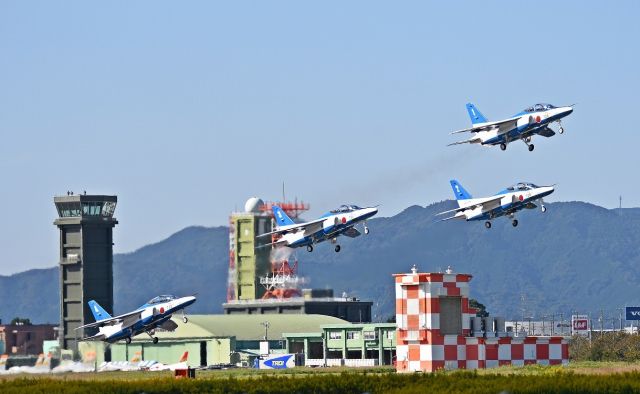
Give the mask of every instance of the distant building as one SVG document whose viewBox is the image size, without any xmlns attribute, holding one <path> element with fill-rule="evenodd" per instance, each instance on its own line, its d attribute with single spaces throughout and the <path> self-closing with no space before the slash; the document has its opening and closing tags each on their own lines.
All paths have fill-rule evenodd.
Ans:
<svg viewBox="0 0 640 394">
<path fill-rule="evenodd" d="M 304 366 L 362 366 L 391 365 L 395 357 L 396 341 L 396 323 L 378 323 L 356 324 L 342 323 L 344 324 L 326 324 L 321 326 L 321 331 L 305 333 L 282 333 L 286 340 L 286 353 L 304 354 Z"/>
<path fill-rule="evenodd" d="M 260 344 L 267 337 L 269 353 L 285 353 L 287 347 L 284 333 L 321 332 L 321 326 L 349 324 L 343 320 L 331 316 L 302 314 L 284 315 L 189 315 L 188 323 L 184 323 L 181 317 L 174 316 L 173 320 L 178 326 L 174 332 L 156 331 L 159 344 L 154 344 L 147 335 L 143 334 L 134 337 L 129 345 L 122 341 L 109 345 L 110 352 L 108 356 L 103 342 L 88 341 L 81 343 L 80 352 L 83 359 L 96 361 L 99 365 L 102 361 L 129 361 L 154 360 L 167 364 L 176 363 L 184 352 L 188 351 L 188 365 L 193 366 L 202 366 L 243 362 L 246 365 L 252 365 L 252 359 L 260 356 Z"/>
<path fill-rule="evenodd" d="M 54 328 L 57 325 L 49 324 L 39 324 L 37 325 L 0 325 L 0 354 L 19 355 L 36 355 L 43 352 L 43 342 L 46 340 L 53 340 L 55 336 Z"/>
<path fill-rule="evenodd" d="M 223 304 L 224 313 L 229 315 L 242 314 L 262 314 L 266 315 L 273 314 L 319 314 L 336 317 L 354 323 L 362 323 L 371 321 L 371 315 L 372 301 L 362 301 L 356 298 L 350 297 L 341 297 L 307 298 L 300 297 L 278 300 L 253 300 L 229 302 Z"/>
</svg>

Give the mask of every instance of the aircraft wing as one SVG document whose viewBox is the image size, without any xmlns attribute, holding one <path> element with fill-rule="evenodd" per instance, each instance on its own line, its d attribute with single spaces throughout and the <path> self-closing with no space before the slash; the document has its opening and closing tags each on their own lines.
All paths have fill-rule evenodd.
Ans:
<svg viewBox="0 0 640 394">
<path fill-rule="evenodd" d="M 341 234 L 351 238 L 355 238 L 361 235 L 361 233 L 354 227 L 350 227 Z"/>
<path fill-rule="evenodd" d="M 299 231 L 303 231 L 311 233 L 317 232 L 321 227 L 321 223 L 325 221 L 326 218 L 319 218 L 312 221 L 302 223 L 283 226 L 279 227 L 275 230 L 271 232 L 265 233 L 258 236 L 258 237 L 262 237 L 275 234 L 279 234 L 294 233 Z M 307 231 L 311 229 L 315 231 Z"/>
<path fill-rule="evenodd" d="M 159 326 L 161 328 L 166 331 L 168 331 L 172 332 L 179 326 L 175 322 L 171 320 L 167 320 Z"/>
<path fill-rule="evenodd" d="M 449 134 L 455 134 L 469 132 L 474 133 L 491 130 L 498 129 L 501 134 L 512 129 L 516 127 L 518 118 L 520 120 L 520 116 L 514 117 L 503 120 L 492 122 L 483 123 L 483 124 L 469 128 L 455 131 Z M 461 141 L 460 143 L 465 143 Z"/>
<path fill-rule="evenodd" d="M 76 328 L 76 330 L 84 328 L 95 327 L 99 327 L 107 325 L 111 325 L 126 321 L 127 322 L 139 320 L 141 311 L 137 310 L 125 314 L 106 319 L 94 322 L 94 323 L 87 324 Z M 123 324 L 123 327 L 127 327 L 128 325 Z"/>
<path fill-rule="evenodd" d="M 538 134 L 545 137 L 551 137 L 555 135 L 556 133 L 551 129 L 547 127 L 544 128 L 536 132 Z"/>
<path fill-rule="evenodd" d="M 475 204 L 463 207 L 459 207 L 454 209 L 438 213 L 438 214 L 435 215 L 441 215 L 454 212 L 462 212 L 466 210 L 473 209 L 474 209 L 480 206 L 485 206 L 495 202 L 501 201 L 502 197 L 501 195 L 498 196 L 496 196 L 485 199 L 481 199 L 476 203 Z M 444 219 L 444 220 L 448 220 L 454 217 Z"/>
</svg>

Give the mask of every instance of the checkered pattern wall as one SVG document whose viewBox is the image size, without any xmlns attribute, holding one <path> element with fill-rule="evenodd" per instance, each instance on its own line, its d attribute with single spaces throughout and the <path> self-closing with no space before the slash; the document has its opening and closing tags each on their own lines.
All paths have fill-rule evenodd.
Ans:
<svg viewBox="0 0 640 394">
<path fill-rule="evenodd" d="M 396 364 L 398 372 L 409 372 L 418 371 L 431 372 L 440 369 L 471 369 L 486 368 L 504 365 L 516 365 L 539 364 L 545 365 L 564 364 L 568 363 L 568 345 L 566 340 L 561 337 L 494 337 L 472 337 L 470 322 L 476 311 L 469 306 L 469 282 L 473 276 L 467 274 L 431 273 L 395 274 L 397 335 Z M 443 297 L 456 297 L 460 300 L 461 326 L 461 335 L 444 335 L 441 331 L 441 306 L 445 305 Z"/>
</svg>

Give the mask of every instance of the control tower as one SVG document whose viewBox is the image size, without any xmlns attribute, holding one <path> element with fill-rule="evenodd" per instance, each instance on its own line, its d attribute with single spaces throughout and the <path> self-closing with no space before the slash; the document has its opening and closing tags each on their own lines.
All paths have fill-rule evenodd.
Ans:
<svg viewBox="0 0 640 394">
<path fill-rule="evenodd" d="M 60 274 L 60 330 L 59 335 L 60 347 L 77 351 L 77 340 L 84 335 L 92 335 L 94 331 L 88 330 L 84 332 L 75 330 L 78 326 L 93 322 L 93 316 L 87 304 L 89 300 L 94 299 L 109 313 L 113 313 L 113 242 L 112 229 L 118 222 L 113 216 L 117 202 L 117 196 L 93 195 L 75 195 L 69 193 L 65 196 L 57 196 L 53 198 L 59 216 L 53 223 L 60 229 L 60 250 L 59 254 Z"/>
</svg>

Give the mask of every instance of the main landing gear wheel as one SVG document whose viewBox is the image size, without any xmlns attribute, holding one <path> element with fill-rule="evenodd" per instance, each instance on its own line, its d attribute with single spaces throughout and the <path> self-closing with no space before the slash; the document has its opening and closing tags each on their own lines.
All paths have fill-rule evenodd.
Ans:
<svg viewBox="0 0 640 394">
<path fill-rule="evenodd" d="M 129 337 L 125 338 L 125 340 L 126 344 L 130 344 L 131 343 L 131 339 L 132 338 Z"/>
<path fill-rule="evenodd" d="M 541 208 L 541 210 L 543 213 L 547 211 L 547 208 L 543 205 Z"/>
<path fill-rule="evenodd" d="M 185 315 L 183 318 L 184 319 L 182 319 L 185 324 L 188 323 L 188 319 Z"/>
<path fill-rule="evenodd" d="M 340 245 L 336 245 L 334 249 L 337 254 L 338 251 L 339 253 L 341 249 Z"/>
<path fill-rule="evenodd" d="M 156 344 L 157 344 L 159 340 L 158 337 L 153 337 L 153 343 Z"/>
<path fill-rule="evenodd" d="M 529 144 L 528 147 L 528 149 L 530 152 L 534 150 L 534 146 L 533 144 Z"/>
<path fill-rule="evenodd" d="M 486 221 L 485 224 L 485 226 L 487 229 L 491 228 L 491 223 L 490 221 Z"/>
<path fill-rule="evenodd" d="M 517 227 L 518 223 L 518 220 L 517 219 L 513 219 L 512 224 L 513 227 Z"/>
<path fill-rule="evenodd" d="M 307 245 L 307 250 L 308 252 L 312 252 L 313 250 L 313 246 L 311 245 Z"/>
<path fill-rule="evenodd" d="M 503 151 L 505 151 L 507 147 L 507 146 L 505 143 L 501 143 L 500 145 L 500 149 Z"/>
</svg>

